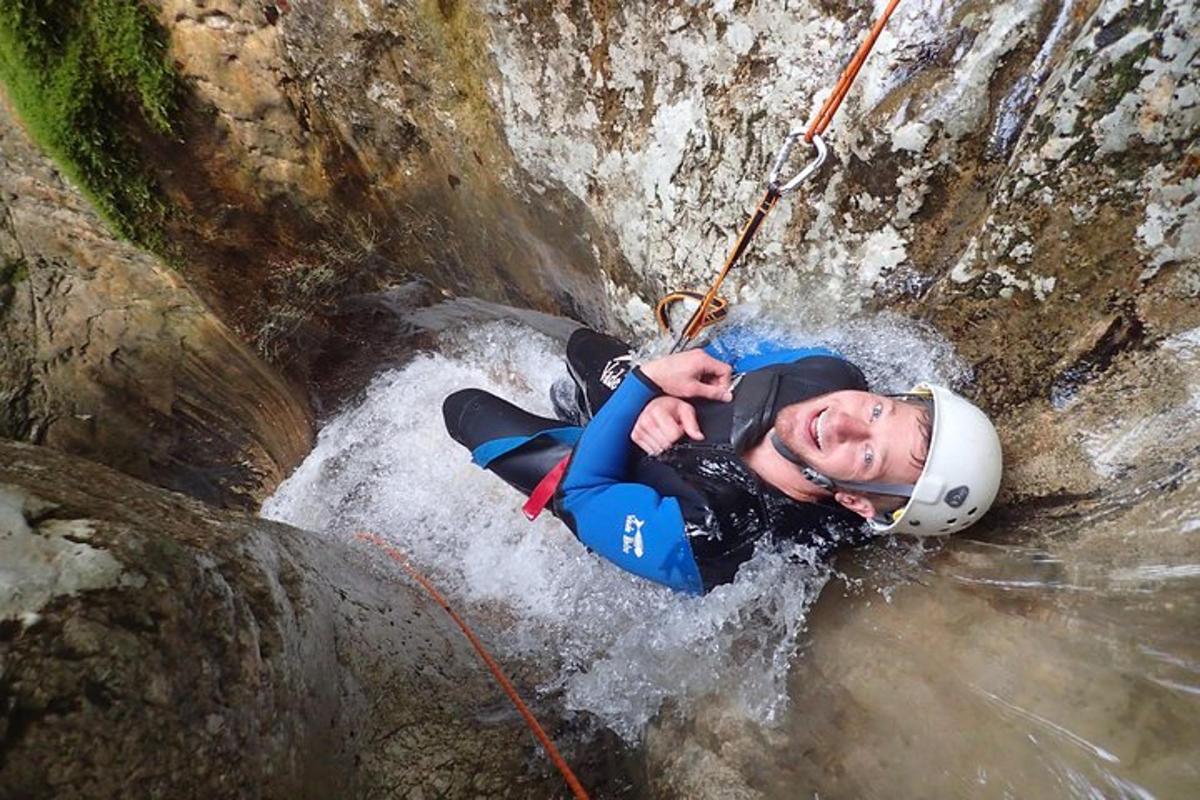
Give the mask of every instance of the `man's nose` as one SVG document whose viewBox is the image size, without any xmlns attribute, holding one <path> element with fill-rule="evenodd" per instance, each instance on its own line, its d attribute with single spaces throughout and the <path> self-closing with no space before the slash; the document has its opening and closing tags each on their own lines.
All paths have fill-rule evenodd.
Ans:
<svg viewBox="0 0 1200 800">
<path fill-rule="evenodd" d="M 861 441 L 869 435 L 869 429 L 865 421 L 844 412 L 834 412 L 828 422 L 828 434 L 834 442 L 856 442 Z"/>
</svg>

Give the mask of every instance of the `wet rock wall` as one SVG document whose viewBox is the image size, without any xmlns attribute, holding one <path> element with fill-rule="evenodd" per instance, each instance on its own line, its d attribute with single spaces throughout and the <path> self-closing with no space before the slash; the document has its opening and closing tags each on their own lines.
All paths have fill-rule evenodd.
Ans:
<svg viewBox="0 0 1200 800">
<path fill-rule="evenodd" d="M 80 195 L 35 147 L 0 105 L 0 262 L 3 266 L 0 301 L 0 436 L 39 443 L 116 467 L 133 476 L 221 505 L 250 509 L 307 452 L 314 424 L 305 394 L 266 363 L 192 290 L 178 272 L 126 242 L 118 241 Z"/>
<path fill-rule="evenodd" d="M 223 797 L 367 797 L 430 796 L 547 797 L 562 785 L 559 776 L 528 765 L 535 743 L 518 717 L 494 712 L 502 696 L 448 617 L 369 549 L 332 548 L 315 534 L 202 504 L 54 450 L 0 441 L 0 711 L 0 798 Z M 75 477 L 73 481 L 47 480 L 46 475 Z"/>
<path fill-rule="evenodd" d="M 1196 10 L 1189 2 L 1102 2 L 976 3 L 901 3 L 828 133 L 833 154 L 817 179 L 779 208 L 765 225 L 733 290 L 735 297 L 821 324 L 863 308 L 888 307 L 931 320 L 977 368 L 979 397 L 994 409 L 1062 394 L 1127 348 L 1137 349 L 1195 324 L 1196 228 L 1190 220 L 1197 126 Z M 681 3 L 624 6 L 494 2 L 492 51 L 503 79 L 492 90 L 517 159 L 536 177 L 560 180 L 616 232 L 642 288 L 636 295 L 611 286 L 612 306 L 631 325 L 649 328 L 653 288 L 706 285 L 762 190 L 767 166 L 787 129 L 807 123 L 878 10 L 870 4 Z"/>
<path fill-rule="evenodd" d="M 530 181 L 513 159 L 485 88 L 495 71 L 486 58 L 487 23 L 473 4 L 365 2 L 332 4 L 315 2 L 262 3 L 221 0 L 199 4 L 167 0 L 153 5 L 168 38 L 170 54 L 191 91 L 185 148 L 196 160 L 186 171 L 160 161 L 158 172 L 166 189 L 183 207 L 194 208 L 201 220 L 177 225 L 178 232 L 223 249 L 254 276 L 248 282 L 266 296 L 252 299 L 221 291 L 217 264 L 202 268 L 232 314 L 260 327 L 287 298 L 287 288 L 269 280 L 294 265 L 330 269 L 327 303 L 297 310 L 310 316 L 332 313 L 339 298 L 420 276 L 440 289 L 551 311 L 569 311 L 599 324 L 608 319 L 600 300 L 598 272 L 616 272 L 620 257 L 579 197 Z"/>
</svg>

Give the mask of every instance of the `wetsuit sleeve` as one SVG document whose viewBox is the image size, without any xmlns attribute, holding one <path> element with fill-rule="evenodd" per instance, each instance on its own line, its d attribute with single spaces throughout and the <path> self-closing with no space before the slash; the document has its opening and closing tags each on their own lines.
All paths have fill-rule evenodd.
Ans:
<svg viewBox="0 0 1200 800">
<path fill-rule="evenodd" d="M 822 347 L 795 347 L 774 340 L 754 337 L 740 327 L 724 333 L 704 347 L 705 352 L 730 365 L 736 373 L 742 373 L 774 365 L 792 363 L 811 356 L 826 356 L 842 358 L 840 354 L 830 349 Z"/>
<path fill-rule="evenodd" d="M 629 437 L 641 411 L 657 392 L 636 373 L 626 378 L 584 430 L 560 489 L 562 509 L 566 512 L 576 534 L 585 545 L 625 570 L 675 589 L 695 593 L 704 591 L 686 534 L 683 514 L 678 499 L 661 495 L 649 486 L 628 481 L 633 445 Z"/>
</svg>

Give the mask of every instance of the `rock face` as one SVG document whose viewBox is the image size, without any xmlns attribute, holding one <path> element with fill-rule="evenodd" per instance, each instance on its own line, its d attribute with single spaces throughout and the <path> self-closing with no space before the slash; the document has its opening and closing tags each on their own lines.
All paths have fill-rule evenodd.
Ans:
<svg viewBox="0 0 1200 800">
<path fill-rule="evenodd" d="M 516 715 L 497 715 L 490 707 L 502 697 L 447 616 L 385 566 L 370 564 L 366 554 L 293 528 L 205 506 L 52 450 L 0 440 L 0 798 L 237 797 L 550 796 L 561 784 L 557 774 L 529 775 L 526 765 L 534 744 Z"/>
<path fill-rule="evenodd" d="M 271 311 L 290 299 L 278 279 L 291 263 L 332 269 L 335 296 L 420 275 L 442 289 L 552 311 L 569 311 L 598 324 L 607 322 L 598 273 L 619 273 L 620 258 L 609 235 L 593 222 L 581 198 L 529 179 L 513 159 L 487 93 L 486 20 L 472 4 L 365 2 L 332 5 L 316 2 L 261 3 L 224 0 L 202 4 L 169 0 L 156 4 L 176 66 L 193 90 L 181 148 L 146 153 L 165 189 L 180 207 L 198 212 L 202 222 L 177 221 L 174 234 L 195 241 L 200 253 L 194 268 L 216 305 L 251 326 L 269 324 Z M 267 304 L 221 287 L 220 274 L 228 257 L 245 265 L 247 283 L 268 292 Z M 196 160 L 191 170 L 178 169 L 171 152 L 186 152 Z"/>
<path fill-rule="evenodd" d="M 201 7 L 166 0 L 154 6 L 176 66 L 192 90 L 178 121 L 182 142 L 143 137 L 145 165 L 176 209 L 167 234 L 183 251 L 181 274 L 222 320 L 300 382 L 309 382 L 323 351 L 353 354 L 374 337 L 369 330 L 338 340 L 347 299 L 420 276 L 436 289 L 502 300 L 640 332 L 650 330 L 650 306 L 665 287 L 706 284 L 762 188 L 766 167 L 787 129 L 804 122 L 856 45 L 874 10 L 840 5 L 638 4 L 417 3 L 211 2 Z M 1197 112 L 1193 42 L 1198 16 L 1188 2 L 981 3 L 962 0 L 935 8 L 902 4 L 830 130 L 831 160 L 812 183 L 773 212 L 731 289 L 739 298 L 820 326 L 863 308 L 891 307 L 930 320 L 975 367 L 974 394 L 994 410 L 1063 401 L 1125 351 L 1146 349 L 1199 323 L 1194 213 Z"/>
<path fill-rule="evenodd" d="M 1069 390 L 1123 350 L 1145 347 L 1197 324 L 1196 134 L 1200 119 L 1194 61 L 1200 16 L 1191 2 L 978 2 L 965 0 L 940 5 L 901 4 L 829 131 L 832 158 L 813 182 L 774 212 L 736 281 L 738 297 L 822 324 L 863 307 L 890 306 L 932 321 L 976 367 L 979 396 L 994 409 Z M 504 129 L 519 163 L 536 179 L 561 181 L 616 232 L 642 290 L 634 297 L 613 287 L 614 310 L 633 326 L 648 328 L 652 285 L 706 285 L 763 188 L 768 164 L 788 128 L 806 123 L 857 44 L 873 13 L 872 4 L 558 4 L 492 3 L 492 51 L 502 77 L 492 92 L 504 115 Z"/>
<path fill-rule="evenodd" d="M 608 321 L 599 276 L 623 270 L 612 238 L 593 222 L 581 201 L 553 185 L 536 185 L 514 163 L 483 87 L 490 70 L 480 59 L 483 20 L 471 6 L 362 3 L 333 10 L 315 3 L 222 2 L 155 4 L 175 65 L 190 89 L 175 122 L 180 140 L 167 140 L 129 120 L 143 170 L 158 184 L 168 205 L 164 251 L 171 266 L 112 239 L 73 188 L 31 147 L 9 107 L 0 105 L 0 172 L 5 188 L 0 229 L 0 324 L 3 328 L 1 433 L 81 454 L 215 503 L 249 507 L 305 453 L 311 439 L 310 399 L 287 382 L 316 387 L 318 405 L 329 383 L 345 394 L 363 383 L 333 374 L 330 359 L 366 361 L 360 351 L 396 337 L 392 314 L 363 313 L 362 295 L 419 278 L 432 288 L 572 314 L 602 326 Z"/>
<path fill-rule="evenodd" d="M 0 186 L 0 261 L 4 266 L 0 288 L 0 399 L 0 436 L 22 439 L 79 454 L 141 478 L 219 504 L 249 508 L 308 450 L 313 424 L 304 394 L 288 383 L 209 310 L 176 272 L 127 244 L 116 241 L 74 189 L 67 185 L 0 106 Z"/>
</svg>

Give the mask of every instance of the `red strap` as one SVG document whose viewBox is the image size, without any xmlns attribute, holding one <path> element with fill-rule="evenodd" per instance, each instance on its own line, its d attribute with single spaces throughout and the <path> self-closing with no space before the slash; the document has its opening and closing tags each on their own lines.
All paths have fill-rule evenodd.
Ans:
<svg viewBox="0 0 1200 800">
<path fill-rule="evenodd" d="M 556 490 L 565 472 L 570 459 L 570 454 L 556 464 L 541 480 L 533 490 L 528 500 L 522 507 L 525 516 L 531 521 L 535 520 L 548 504 Z"/>
</svg>

